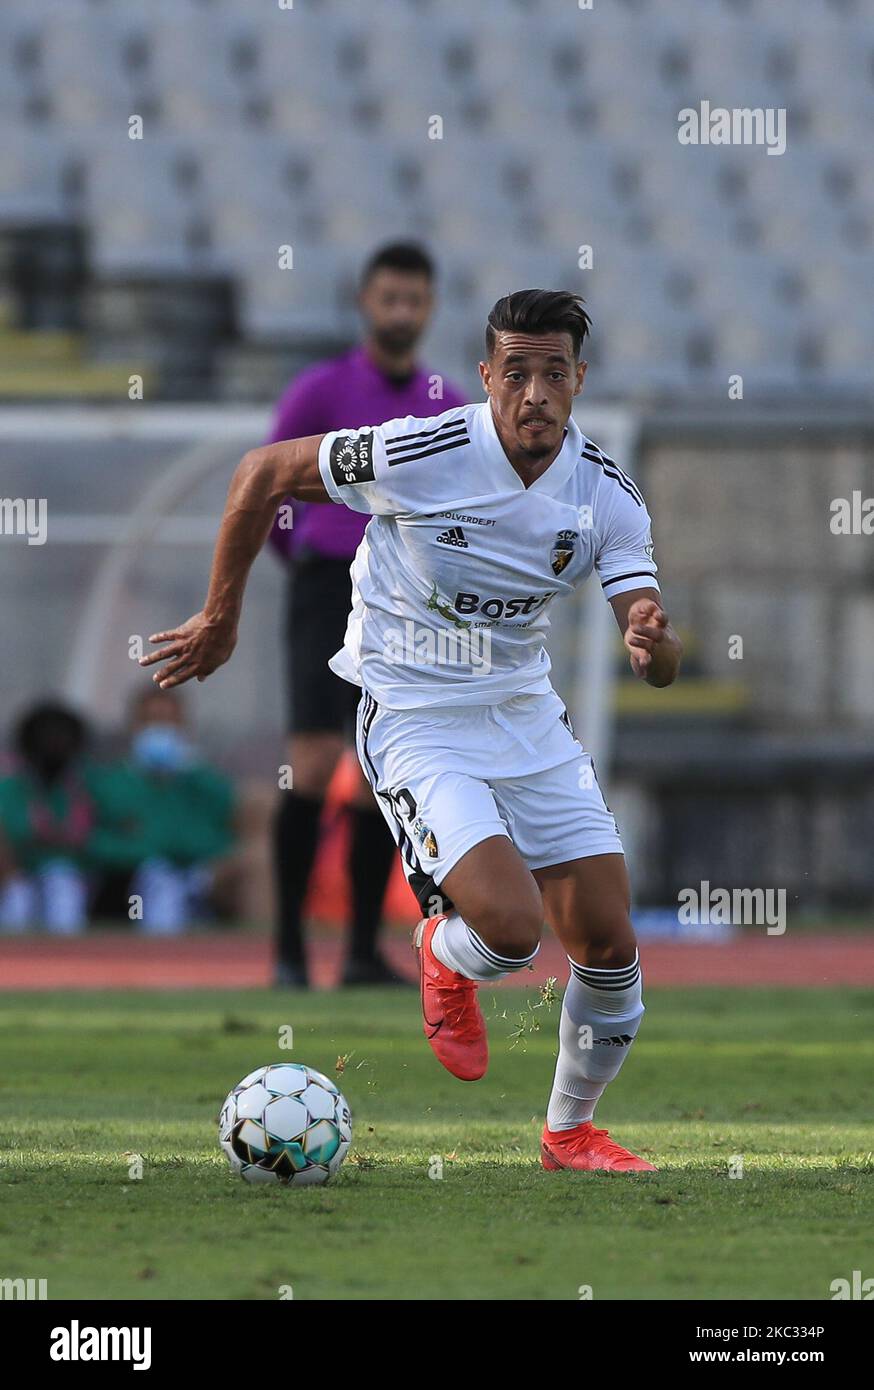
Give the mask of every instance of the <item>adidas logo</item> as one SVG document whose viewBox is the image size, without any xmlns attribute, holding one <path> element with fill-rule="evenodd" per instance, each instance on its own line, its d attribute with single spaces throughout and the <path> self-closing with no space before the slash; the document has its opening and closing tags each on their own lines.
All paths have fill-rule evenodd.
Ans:
<svg viewBox="0 0 874 1390">
<path fill-rule="evenodd" d="M 438 535 L 436 539 L 438 543 L 442 543 L 462 548 L 468 548 L 469 543 L 465 538 L 462 528 L 460 526 L 450 528 Z"/>
<path fill-rule="evenodd" d="M 612 1046 L 628 1046 L 633 1040 L 632 1036 L 625 1034 L 621 1035 L 613 1035 L 612 1037 L 596 1038 L 592 1041 L 597 1044 Z"/>
</svg>

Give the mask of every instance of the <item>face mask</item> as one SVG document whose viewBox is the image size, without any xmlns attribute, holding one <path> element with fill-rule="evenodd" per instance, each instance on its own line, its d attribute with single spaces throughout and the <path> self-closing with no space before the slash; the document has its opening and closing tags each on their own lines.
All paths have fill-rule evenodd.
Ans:
<svg viewBox="0 0 874 1390">
<path fill-rule="evenodd" d="M 149 772 L 176 773 L 189 766 L 193 758 L 193 746 L 187 737 L 177 726 L 169 724 L 153 724 L 141 729 L 134 735 L 131 746 L 133 759 L 140 766 Z"/>
</svg>

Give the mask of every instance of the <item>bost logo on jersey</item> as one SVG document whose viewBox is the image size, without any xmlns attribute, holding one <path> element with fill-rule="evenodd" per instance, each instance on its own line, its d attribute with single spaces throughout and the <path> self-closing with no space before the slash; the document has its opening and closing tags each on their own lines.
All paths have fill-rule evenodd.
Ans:
<svg viewBox="0 0 874 1390">
<path fill-rule="evenodd" d="M 508 619 L 522 615 L 527 616 L 554 596 L 557 591 L 546 591 L 544 594 L 506 599 L 495 597 L 483 598 L 478 594 L 470 592 L 457 592 L 453 602 L 454 610 L 460 614 L 480 613 L 485 617 L 493 619 Z"/>
</svg>

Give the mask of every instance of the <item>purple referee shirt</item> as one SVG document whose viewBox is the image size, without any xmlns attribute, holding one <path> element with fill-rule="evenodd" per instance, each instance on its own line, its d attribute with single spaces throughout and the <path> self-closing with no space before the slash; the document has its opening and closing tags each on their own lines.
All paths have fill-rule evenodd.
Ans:
<svg viewBox="0 0 874 1390">
<path fill-rule="evenodd" d="M 338 429 L 355 429 L 408 415 L 427 417 L 467 403 L 467 398 L 443 379 L 442 396 L 435 398 L 431 391 L 433 376 L 421 367 L 410 376 L 398 382 L 385 375 L 368 356 L 363 347 L 357 347 L 339 356 L 317 364 L 301 372 L 286 390 L 278 404 L 268 442 L 319 434 Z M 293 528 L 280 528 L 278 517 L 269 538 L 276 551 L 286 560 L 303 545 L 327 557 L 352 559 L 370 517 L 333 503 L 306 503 L 295 501 L 293 505 Z"/>
</svg>

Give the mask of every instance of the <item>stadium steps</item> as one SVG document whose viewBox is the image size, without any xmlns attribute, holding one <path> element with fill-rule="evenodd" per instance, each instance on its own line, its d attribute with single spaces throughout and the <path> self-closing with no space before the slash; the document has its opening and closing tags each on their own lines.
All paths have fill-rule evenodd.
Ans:
<svg viewBox="0 0 874 1390">
<path fill-rule="evenodd" d="M 737 722 L 752 708 L 752 692 L 748 682 L 736 676 L 718 677 L 709 675 L 699 635 L 693 628 L 681 624 L 677 632 L 683 645 L 683 677 L 670 689 L 670 700 L 660 701 L 649 686 L 626 670 L 617 682 L 614 695 L 614 711 L 618 717 L 635 720 L 656 721 L 674 726 L 679 722 L 692 720 Z M 617 637 L 614 648 L 617 663 L 625 658 L 625 647 Z"/>
<path fill-rule="evenodd" d="M 672 689 L 669 702 L 660 703 L 654 699 L 651 688 L 641 681 L 621 682 L 616 689 L 614 711 L 621 717 L 644 717 L 648 719 L 669 719 L 673 721 L 699 716 L 708 718 L 737 716 L 747 710 L 750 703 L 749 689 L 743 682 L 685 675 Z"/>
<path fill-rule="evenodd" d="M 127 362 L 95 363 L 83 358 L 83 335 L 68 332 L 30 331 L 0 327 L 0 400 L 54 398 L 127 400 L 129 376 L 137 374 L 143 378 L 144 392 L 148 396 L 152 374 L 140 363 Z"/>
</svg>

